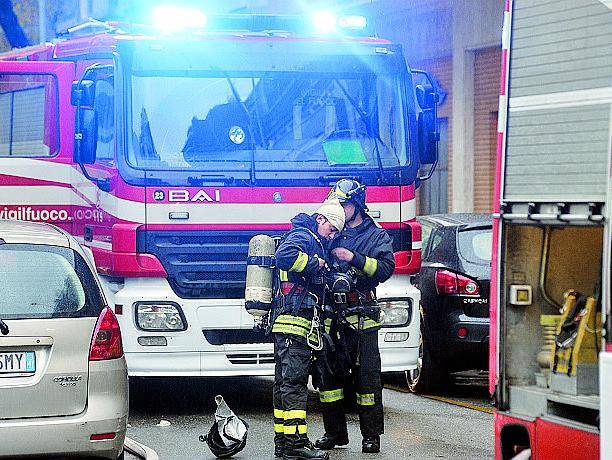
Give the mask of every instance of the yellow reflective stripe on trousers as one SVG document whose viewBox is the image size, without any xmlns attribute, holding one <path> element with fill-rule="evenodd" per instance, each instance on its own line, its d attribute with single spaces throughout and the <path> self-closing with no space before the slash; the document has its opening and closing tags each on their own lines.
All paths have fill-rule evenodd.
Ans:
<svg viewBox="0 0 612 460">
<path fill-rule="evenodd" d="M 320 401 L 324 403 L 329 403 L 344 399 L 343 390 L 342 388 L 338 389 L 323 391 L 319 392 Z"/>
<path fill-rule="evenodd" d="M 284 433 L 284 424 L 280 423 L 275 423 L 274 426 L 274 432 L 277 433 Z"/>
<path fill-rule="evenodd" d="M 327 317 L 324 321 L 324 324 L 325 332 L 329 334 L 331 330 L 332 323 L 332 319 L 328 318 Z"/>
<path fill-rule="evenodd" d="M 299 336 L 306 338 L 308 334 L 308 331 L 301 327 L 297 326 L 283 324 L 279 324 L 275 323 L 272 328 L 272 333 L 278 333 L 291 334 Z"/>
<path fill-rule="evenodd" d="M 272 328 L 272 333 L 282 333 L 298 335 L 302 337 L 306 337 L 310 331 L 311 321 L 301 317 L 285 314 L 278 317 L 275 321 Z"/>
<path fill-rule="evenodd" d="M 284 412 L 284 419 L 285 421 L 295 419 L 301 419 L 305 420 L 306 418 L 306 411 L 304 410 L 288 410 Z"/>
<path fill-rule="evenodd" d="M 371 277 L 376 273 L 377 267 L 377 260 L 373 258 L 366 256 L 365 258 L 365 262 L 363 270 L 366 274 L 367 275 Z"/>
<path fill-rule="evenodd" d="M 287 272 L 283 270 L 279 270 L 279 277 L 281 282 L 288 281 L 288 276 Z"/>
<path fill-rule="evenodd" d="M 299 434 L 303 435 L 307 434 L 307 424 L 302 424 L 298 425 L 288 425 L 290 426 L 285 425 L 284 428 L 283 433 L 286 435 L 292 435 Z"/>
<path fill-rule="evenodd" d="M 361 394 L 357 393 L 356 396 L 357 404 L 363 406 L 371 406 L 375 405 L 375 398 L 373 393 L 363 394 Z"/>
<path fill-rule="evenodd" d="M 283 419 L 284 419 L 284 412 L 283 410 L 274 408 L 274 418 Z"/>
<path fill-rule="evenodd" d="M 382 326 L 379 322 L 375 321 L 368 317 L 364 317 L 363 327 L 359 330 L 366 330 L 378 327 Z M 358 315 L 351 315 L 346 317 L 347 322 L 356 329 L 359 325 L 359 320 Z"/>
<path fill-rule="evenodd" d="M 311 320 L 299 316 L 295 316 L 287 314 L 281 314 L 276 318 L 275 323 L 283 324 L 287 324 L 304 327 L 310 330 L 311 324 Z"/>
<path fill-rule="evenodd" d="M 298 273 L 303 271 L 307 264 L 308 260 L 308 255 L 300 251 L 299 251 L 298 255 L 295 261 L 291 267 L 290 266 L 289 271 Z"/>
</svg>

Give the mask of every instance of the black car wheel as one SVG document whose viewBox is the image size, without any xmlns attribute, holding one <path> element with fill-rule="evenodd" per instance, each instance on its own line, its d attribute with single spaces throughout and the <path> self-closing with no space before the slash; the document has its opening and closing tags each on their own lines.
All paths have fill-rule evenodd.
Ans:
<svg viewBox="0 0 612 460">
<path fill-rule="evenodd" d="M 423 393 L 439 387 L 446 383 L 447 378 L 447 374 L 440 365 L 438 365 L 431 355 L 429 333 L 425 323 L 422 309 L 420 309 L 420 331 L 419 354 L 416 368 L 405 372 L 407 385 L 409 390 L 414 393 Z"/>
</svg>

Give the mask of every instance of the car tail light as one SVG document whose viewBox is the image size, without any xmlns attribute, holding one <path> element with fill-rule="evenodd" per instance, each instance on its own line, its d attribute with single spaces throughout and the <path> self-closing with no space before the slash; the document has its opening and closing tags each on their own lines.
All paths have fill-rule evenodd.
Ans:
<svg viewBox="0 0 612 460">
<path fill-rule="evenodd" d="M 435 283 L 438 294 L 446 295 L 447 294 L 475 295 L 479 295 L 479 288 L 477 282 L 472 279 L 465 276 L 454 273 L 447 270 L 437 270 L 435 276 Z"/>
<path fill-rule="evenodd" d="M 121 336 L 119 324 L 113 312 L 106 306 L 99 316 L 95 327 L 90 349 L 89 360 L 94 361 L 116 359 L 123 356 L 123 352 Z"/>
<path fill-rule="evenodd" d="M 93 434 L 90 436 L 90 440 L 93 441 L 110 440 L 115 439 L 116 435 L 116 433 L 112 432 L 108 433 L 99 433 Z"/>
</svg>

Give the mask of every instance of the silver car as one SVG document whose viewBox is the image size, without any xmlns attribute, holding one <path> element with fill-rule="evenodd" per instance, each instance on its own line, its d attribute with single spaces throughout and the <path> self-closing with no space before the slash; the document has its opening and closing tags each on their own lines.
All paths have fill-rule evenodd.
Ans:
<svg viewBox="0 0 612 460">
<path fill-rule="evenodd" d="M 83 456 L 114 459 L 122 458 L 128 413 L 128 379 L 119 326 L 113 312 L 108 308 L 91 259 L 71 236 L 52 225 L 23 222 L 0 221 L 0 457 L 46 455 L 62 457 Z"/>
</svg>

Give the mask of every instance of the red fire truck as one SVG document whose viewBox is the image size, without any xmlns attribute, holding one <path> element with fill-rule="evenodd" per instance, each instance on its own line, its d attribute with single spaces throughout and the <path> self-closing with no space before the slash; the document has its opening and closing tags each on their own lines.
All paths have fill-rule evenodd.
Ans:
<svg viewBox="0 0 612 460">
<path fill-rule="evenodd" d="M 320 15 L 314 17 L 240 16 L 207 17 L 200 12 L 167 9 L 159 14 L 157 26 L 92 22 L 76 27 L 55 42 L 0 54 L 0 218 L 47 221 L 68 230 L 90 249 L 121 325 L 130 376 L 261 375 L 273 373 L 273 351 L 243 306 L 248 242 L 254 234 L 282 235 L 297 212 L 312 212 L 326 197 L 331 185 L 342 177 L 354 177 L 366 185 L 370 216 L 393 235 L 397 269 L 393 277 L 377 291 L 385 317 L 379 337 L 384 371 L 403 371 L 415 367 L 418 357 L 420 295 L 408 278 L 420 268 L 420 227 L 415 218 L 415 189 L 434 169 L 437 155 L 436 94 L 426 76 L 407 67 L 400 47 L 373 35 L 364 17 Z M 186 28 L 177 27 L 177 18 L 187 21 Z"/>
<path fill-rule="evenodd" d="M 612 185 L 611 179 L 612 15 L 610 2 L 595 0 L 560 1 L 508 0 L 504 17 L 502 79 L 499 118 L 491 297 L 490 390 L 495 396 L 495 458 L 576 459 L 612 458 L 612 331 L 610 322 Z"/>
</svg>

